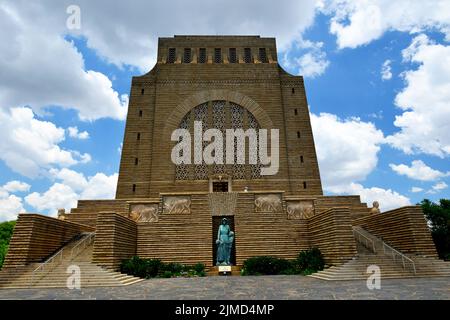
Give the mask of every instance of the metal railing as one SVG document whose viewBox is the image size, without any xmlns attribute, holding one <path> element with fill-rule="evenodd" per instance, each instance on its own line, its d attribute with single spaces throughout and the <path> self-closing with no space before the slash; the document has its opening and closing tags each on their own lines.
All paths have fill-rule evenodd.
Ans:
<svg viewBox="0 0 450 320">
<path fill-rule="evenodd" d="M 353 232 L 356 239 L 367 248 L 367 249 L 372 250 L 373 253 L 377 253 L 374 241 L 360 232 L 359 230 L 355 229 L 353 229 Z M 364 241 L 364 242 L 362 241 L 363 239 Z"/>
<path fill-rule="evenodd" d="M 412 268 L 414 275 L 416 275 L 416 269 L 414 261 L 402 253 L 393 248 L 387 244 L 383 241 L 379 240 L 382 242 L 383 246 L 383 253 L 386 255 L 392 256 L 394 262 L 397 262 L 396 258 L 397 256 L 401 258 L 401 262 L 403 266 L 403 269 L 406 269 L 406 265 L 409 264 Z M 387 252 L 386 249 L 390 251 L 390 253 Z"/>
<path fill-rule="evenodd" d="M 94 232 L 88 234 L 71 249 L 70 260 L 71 260 L 79 254 L 81 250 L 86 248 L 86 246 L 90 245 L 94 239 L 95 234 Z"/>
<path fill-rule="evenodd" d="M 63 248 L 49 258 L 44 262 L 40 264 L 37 268 L 33 270 L 30 281 L 29 286 L 31 287 L 35 279 L 41 272 L 45 272 L 49 267 L 53 265 L 53 263 L 59 259 L 59 263 L 61 263 L 63 259 L 63 254 L 64 248 Z"/>
<path fill-rule="evenodd" d="M 42 273 L 47 271 L 47 272 L 51 270 L 52 266 L 55 266 L 55 263 L 58 262 L 58 264 L 62 263 L 64 254 L 67 249 L 65 248 L 68 244 L 63 247 L 57 252 L 41 264 L 35 269 L 32 272 L 29 284 L 30 288 L 31 287 L 37 276 Z M 86 243 L 86 239 L 93 239 L 94 233 L 87 234 L 83 234 L 82 237 L 75 246 L 71 250 L 70 260 L 72 260 L 74 256 L 75 251 L 73 250 L 76 248 L 82 248 L 79 246 L 83 243 Z"/>
<path fill-rule="evenodd" d="M 383 254 L 392 257 L 394 263 L 400 262 L 405 270 L 408 265 L 414 274 L 416 276 L 416 269 L 415 264 L 413 260 L 397 250 L 393 248 L 387 244 L 381 239 L 380 239 L 375 236 L 373 236 L 376 240 L 383 248 Z M 375 241 L 362 233 L 361 231 L 356 228 L 353 228 L 353 232 L 357 240 L 361 243 L 368 247 L 367 242 L 371 242 L 374 254 L 376 251 Z M 360 241 L 362 236 L 365 240 L 365 242 Z"/>
</svg>

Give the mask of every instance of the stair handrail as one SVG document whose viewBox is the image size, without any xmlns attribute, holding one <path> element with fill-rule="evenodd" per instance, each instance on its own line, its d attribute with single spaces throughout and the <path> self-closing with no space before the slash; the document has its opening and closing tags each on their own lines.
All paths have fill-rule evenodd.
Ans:
<svg viewBox="0 0 450 320">
<path fill-rule="evenodd" d="M 58 257 L 60 257 L 60 262 L 62 262 L 64 247 L 63 247 L 56 253 L 49 258 L 38 266 L 38 267 L 33 270 L 30 281 L 30 287 L 33 283 L 34 279 L 38 272 L 43 271 L 45 270 L 43 269 L 53 263 L 56 259 Z"/>
<path fill-rule="evenodd" d="M 46 260 L 33 270 L 31 276 L 29 284 L 30 288 L 31 287 L 38 272 L 44 271 L 44 269 L 48 266 L 50 266 L 59 256 L 60 261 L 59 262 L 61 263 L 63 259 L 63 254 L 65 250 L 66 244 L 59 250 L 54 254 Z"/>
<path fill-rule="evenodd" d="M 401 262 L 404 270 L 405 268 L 406 270 L 406 264 L 408 263 L 411 265 L 414 275 L 416 275 L 416 267 L 414 261 L 410 258 L 404 254 L 397 250 L 387 244 L 384 240 L 372 235 L 376 240 L 376 241 L 380 242 L 383 247 L 383 254 L 386 255 L 391 256 L 395 263 L 396 261 L 397 263 L 396 256 L 396 255 L 401 257 Z M 353 227 L 353 231 L 366 238 L 369 238 L 363 234 L 357 227 Z M 389 254 L 385 251 L 390 250 Z M 358 228 L 360 228 L 366 232 L 368 232 L 360 227 Z M 374 243 L 373 241 L 372 239 L 372 243 Z"/>
<path fill-rule="evenodd" d="M 387 255 L 386 250 L 386 248 L 392 252 L 392 257 L 395 263 L 396 261 L 395 255 L 396 255 L 400 256 L 402 261 L 403 269 L 407 269 L 406 268 L 405 260 L 411 264 L 413 271 L 414 275 L 416 275 L 416 269 L 415 264 L 413 260 L 397 250 L 387 244 L 382 240 L 379 240 L 382 242 L 383 246 L 383 252 L 386 256 Z"/>
<path fill-rule="evenodd" d="M 91 232 L 93 233 L 88 233 L 86 237 L 85 237 L 74 246 L 71 250 L 70 259 L 72 260 L 75 256 L 79 254 L 80 250 L 86 248 L 86 246 L 91 244 L 93 239 L 94 239 L 95 233 L 96 232 Z M 76 251 L 76 255 L 75 253 Z"/>
<path fill-rule="evenodd" d="M 363 237 L 365 241 L 365 244 L 366 248 L 370 249 L 372 249 L 373 252 L 376 253 L 376 249 L 375 244 L 373 240 L 366 236 L 358 230 L 355 227 L 353 230 L 354 235 L 357 239 L 360 243 L 364 243 L 360 240 L 362 239 L 358 239 L 359 238 Z M 371 243 L 371 248 L 368 246 L 368 242 Z"/>
</svg>

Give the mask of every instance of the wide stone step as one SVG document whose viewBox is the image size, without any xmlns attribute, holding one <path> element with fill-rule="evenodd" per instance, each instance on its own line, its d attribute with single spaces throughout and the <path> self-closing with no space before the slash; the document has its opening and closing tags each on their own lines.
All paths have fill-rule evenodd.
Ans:
<svg viewBox="0 0 450 320">
<path fill-rule="evenodd" d="M 383 279 L 390 278 L 436 277 L 445 276 L 450 276 L 450 264 L 448 265 L 444 262 L 438 259 L 419 256 L 406 256 L 413 260 L 416 270 L 416 275 L 412 270 L 412 265 L 410 261 L 405 259 L 403 260 L 397 256 L 395 260 L 390 255 L 386 255 L 383 250 L 383 242 L 363 229 L 358 227 L 356 230 L 368 238 L 372 239 L 375 244 L 376 254 L 369 253 L 365 246 L 358 242 L 359 252 L 357 256 L 342 265 L 330 268 L 316 273 L 309 276 L 314 278 L 326 280 L 354 280 L 356 279 L 365 280 L 371 275 L 366 272 L 369 265 L 377 265 L 381 270 L 381 275 Z M 402 267 L 404 261 L 405 268 Z"/>
<path fill-rule="evenodd" d="M 62 260 L 56 260 L 54 264 L 46 266 L 43 271 L 33 274 L 33 271 L 41 264 L 35 264 L 13 268 L 6 269 L 0 273 L 0 288 L 29 288 L 32 282 L 32 288 L 61 288 L 66 287 L 67 278 L 71 275 L 67 272 L 67 268 L 72 265 L 76 265 L 80 267 L 81 276 L 80 280 L 83 287 L 107 286 L 119 286 L 132 284 L 144 280 L 139 278 L 106 269 L 96 265 L 91 262 L 92 252 L 92 244 L 85 247 L 76 255 L 72 256 L 71 250 L 78 242 L 67 244 L 64 250 L 68 252 L 62 255 Z"/>
</svg>

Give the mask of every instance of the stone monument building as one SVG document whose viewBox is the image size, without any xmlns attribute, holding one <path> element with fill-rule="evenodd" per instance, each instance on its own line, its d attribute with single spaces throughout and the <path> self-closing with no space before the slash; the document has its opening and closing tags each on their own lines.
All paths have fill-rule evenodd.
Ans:
<svg viewBox="0 0 450 320">
<path fill-rule="evenodd" d="M 357 256 L 359 245 L 369 246 L 364 238 L 376 237 L 381 238 L 402 253 L 436 257 L 436 251 L 420 207 L 408 207 L 371 215 L 371 209 L 357 196 L 324 196 L 320 176 L 303 77 L 289 74 L 278 63 L 275 39 L 256 36 L 176 36 L 159 39 L 156 65 L 151 71 L 132 80 L 116 196 L 114 200 L 80 200 L 77 207 L 66 213 L 59 220 L 37 215 L 21 214 L 19 218 L 5 265 L 10 268 L 41 262 L 85 231 L 92 235 L 91 263 L 116 270 L 122 259 L 137 255 L 143 258 L 157 258 L 164 261 L 188 264 L 202 263 L 213 269 L 216 256 L 216 234 L 222 219 L 226 217 L 235 233 L 231 262 L 239 268 L 248 257 L 265 255 L 293 259 L 302 250 L 318 246 L 328 264 L 340 265 Z M 201 122 L 200 135 L 213 128 L 226 137 L 227 129 L 252 129 L 256 132 L 278 130 L 278 162 L 275 174 L 262 175 L 262 169 L 269 166 L 258 157 L 250 163 L 251 156 L 262 154 L 261 134 L 257 136 L 257 147 L 251 151 L 249 136 L 244 149 L 245 163 L 208 163 L 203 159 L 195 161 L 195 151 L 204 149 L 210 142 L 195 137 L 195 127 Z M 191 134 L 191 163 L 174 164 L 172 153 L 178 142 L 172 135 L 178 129 L 184 129 Z M 222 145 L 230 144 L 237 158 L 237 140 L 223 140 Z M 272 142 L 269 137 L 268 155 L 273 163 L 276 157 L 271 152 Z"/>
</svg>

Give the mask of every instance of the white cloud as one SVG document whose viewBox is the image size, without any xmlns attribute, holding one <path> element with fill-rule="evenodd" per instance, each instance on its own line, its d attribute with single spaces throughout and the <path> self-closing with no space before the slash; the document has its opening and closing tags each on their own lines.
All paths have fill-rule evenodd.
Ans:
<svg viewBox="0 0 450 320">
<path fill-rule="evenodd" d="M 343 120 L 332 114 L 323 113 L 318 116 L 311 113 L 311 120 L 324 191 L 336 194 L 343 194 L 360 195 L 362 201 L 371 205 L 373 201 L 379 201 L 381 209 L 386 210 L 411 204 L 408 198 L 390 189 L 386 190 L 378 187 L 365 188 L 357 181 L 363 181 L 377 167 L 379 147 L 384 141 L 383 133 L 370 122 L 364 122 L 356 118 Z"/>
<path fill-rule="evenodd" d="M 79 3 L 83 11 L 91 13 L 84 18 L 82 32 L 88 39 L 88 44 L 97 50 L 110 61 L 117 64 L 126 63 L 139 66 L 143 70 L 148 70 L 155 61 L 156 55 L 157 36 L 163 35 L 168 36 L 180 33 L 180 29 L 183 34 L 244 34 L 268 36 L 276 36 L 279 49 L 284 50 L 304 30 L 313 23 L 315 12 L 315 0 L 286 0 L 274 10 L 272 6 L 263 5 L 257 0 L 250 0 L 246 1 L 232 0 L 225 2 L 202 0 L 196 1 L 195 5 L 183 0 L 175 0 L 170 2 L 137 0 L 133 2 L 133 6 L 121 2 L 93 1 L 84 0 Z M 95 19 L 95 13 L 101 13 L 105 19 Z M 110 24 L 114 24 L 116 32 L 110 32 Z"/>
<path fill-rule="evenodd" d="M 27 6 L 25 2 L 20 1 L 2 2 L 0 6 L 0 37 L 3 41 L 0 45 L 0 81 L 2 85 L 0 89 L 0 108 L 7 109 L 13 107 L 28 106 L 39 112 L 49 106 L 57 106 L 67 109 L 77 109 L 80 118 L 84 120 L 93 120 L 104 117 L 109 117 L 121 120 L 125 118 L 128 101 L 127 96 L 120 96 L 112 87 L 112 83 L 104 74 L 91 70 L 85 70 L 84 59 L 72 43 L 64 39 L 65 25 L 65 8 L 50 2 L 44 8 L 43 3 Z M 58 15 L 54 10 L 60 11 Z"/>
<path fill-rule="evenodd" d="M 70 127 L 67 129 L 70 137 L 82 140 L 88 139 L 89 138 L 89 134 L 87 131 L 79 132 L 78 128 L 76 127 Z"/>
<path fill-rule="evenodd" d="M 413 193 L 418 193 L 424 191 L 424 189 L 419 187 L 412 187 L 410 191 Z"/>
<path fill-rule="evenodd" d="M 0 193 L 0 221 L 9 221 L 14 220 L 17 218 L 17 214 L 25 212 L 25 208 L 24 210 L 22 203 L 22 199 L 20 197 L 13 195 L 9 195 L 5 197 L 2 197 Z"/>
<path fill-rule="evenodd" d="M 156 57 L 158 36 L 172 36 L 176 34 L 242 34 L 272 36 L 277 38 L 279 48 L 283 50 L 304 30 L 314 22 L 316 0 L 286 0 L 274 10 L 274 6 L 267 6 L 256 0 L 241 1 L 233 0 L 222 2 L 203 0 L 196 1 L 195 4 L 181 0 L 174 0 L 170 2 L 158 1 L 136 0 L 130 5 L 124 2 L 100 0 L 94 1 L 80 0 L 76 3 L 81 9 L 81 29 L 73 31 L 64 28 L 67 17 L 66 8 L 74 2 L 70 0 L 59 0 L 57 5 L 52 1 L 41 1 L 30 7 L 28 1 L 16 0 L 7 6 L 23 19 L 28 20 L 39 27 L 60 34 L 64 34 L 70 31 L 73 35 L 86 37 L 87 45 L 107 61 L 120 66 L 127 65 L 138 66 L 141 71 L 148 71 L 155 61 Z"/>
<path fill-rule="evenodd" d="M 25 211 L 25 210 L 22 204 L 22 198 L 15 195 L 11 195 L 10 193 L 23 192 L 29 191 L 30 185 L 19 181 L 11 181 L 0 187 L 0 221 L 9 221 L 17 219 L 17 214 Z"/>
<path fill-rule="evenodd" d="M 61 181 L 61 183 L 68 186 L 74 190 L 77 191 L 81 191 L 85 188 L 87 187 L 88 183 L 84 175 L 81 173 L 65 168 L 64 168 L 60 170 L 56 169 L 51 169 L 49 172 L 51 176 L 51 178 Z"/>
<path fill-rule="evenodd" d="M 28 191 L 29 190 L 31 186 L 28 184 L 23 182 L 17 181 L 11 181 L 7 183 L 2 187 L 0 187 L 0 191 L 2 189 L 9 193 L 24 192 Z"/>
<path fill-rule="evenodd" d="M 322 113 L 318 116 L 311 113 L 311 120 L 324 189 L 331 192 L 338 193 L 352 182 L 362 181 L 376 168 L 378 161 L 378 154 L 380 147 L 384 140 L 383 133 L 379 130 L 370 122 L 364 122 L 355 118 L 344 120 L 339 119 L 336 115 Z"/>
<path fill-rule="evenodd" d="M 25 197 L 25 201 L 30 205 L 40 211 L 48 212 L 55 217 L 58 209 L 62 208 L 69 210 L 77 205 L 77 200 L 82 199 L 113 199 L 115 196 L 118 174 L 108 176 L 102 173 L 98 173 L 93 176 L 87 178 L 81 173 L 65 168 L 58 170 L 56 169 L 50 170 L 50 174 L 53 179 L 58 180 L 48 190 L 42 193 L 35 192 Z"/>
<path fill-rule="evenodd" d="M 407 0 L 321 0 L 319 6 L 320 10 L 325 13 L 332 16 L 330 27 L 330 32 L 336 35 L 339 48 L 354 48 L 368 43 L 379 38 L 387 31 L 396 31 L 417 33 L 424 30 L 434 29 L 445 34 L 447 38 L 450 38 L 450 2 L 446 0 L 413 1 Z"/>
<path fill-rule="evenodd" d="M 375 112 L 368 115 L 369 119 L 370 118 L 382 120 L 384 118 L 383 114 L 383 110 L 379 110 L 379 111 L 375 113 Z"/>
<path fill-rule="evenodd" d="M 390 189 L 386 189 L 375 187 L 365 188 L 360 184 L 355 183 L 351 183 L 345 190 L 342 190 L 343 193 L 348 194 L 357 194 L 361 196 L 361 201 L 367 203 L 370 207 L 374 201 L 378 201 L 380 205 L 380 210 L 383 211 L 394 209 L 399 207 L 411 205 L 410 199 Z"/>
<path fill-rule="evenodd" d="M 299 68 L 299 74 L 305 76 L 303 77 L 308 77 L 313 78 L 322 75 L 325 71 L 329 64 L 323 51 L 318 54 L 309 52 L 305 54 L 297 59 L 297 61 Z"/>
<path fill-rule="evenodd" d="M 383 63 L 381 71 L 381 76 L 382 80 L 389 80 L 393 77 L 392 76 L 391 60 L 388 59 Z"/>
<path fill-rule="evenodd" d="M 108 176 L 102 173 L 98 173 L 92 177 L 88 177 L 88 183 L 86 187 L 81 194 L 80 199 L 111 199 L 115 197 L 116 187 L 117 186 L 118 174 L 115 174 Z"/>
<path fill-rule="evenodd" d="M 393 164 L 389 164 L 389 165 L 393 171 L 400 175 L 404 175 L 412 179 L 422 181 L 434 181 L 440 178 L 450 175 L 450 172 L 445 173 L 438 170 L 433 169 L 425 164 L 422 160 L 415 160 L 411 162 L 411 167 L 404 164 L 397 165 Z"/>
<path fill-rule="evenodd" d="M 82 164 L 88 163 L 92 160 L 91 155 L 87 153 L 81 154 L 80 152 L 76 151 L 71 151 L 78 159 L 79 157 L 79 163 L 84 163 Z"/>
<path fill-rule="evenodd" d="M 0 159 L 5 161 L 6 165 L 14 171 L 28 177 L 36 177 L 41 174 L 48 168 L 55 166 L 67 167 L 81 162 L 85 162 L 91 160 L 89 154 L 81 154 L 77 151 L 65 150 L 58 145 L 65 139 L 65 133 L 64 129 L 56 127 L 53 123 L 36 119 L 31 109 L 27 108 L 12 108 L 7 112 L 3 112 L 0 108 L 0 132 L 2 136 L 0 140 Z"/>
<path fill-rule="evenodd" d="M 431 189 L 426 193 L 433 194 L 437 193 L 448 188 L 448 185 L 444 182 L 440 182 L 432 186 L 432 189 Z"/>
<path fill-rule="evenodd" d="M 403 110 L 403 114 L 396 116 L 394 124 L 401 130 L 386 138 L 388 142 L 394 147 L 408 154 L 423 153 L 442 157 L 450 156 L 450 46 L 432 43 L 426 35 L 418 35 L 409 47 L 403 51 L 403 56 L 406 61 L 419 64 L 418 69 L 406 71 L 403 75 L 406 86 L 396 97 L 395 102 L 397 106 Z"/>
<path fill-rule="evenodd" d="M 56 216 L 57 210 L 61 208 L 69 209 L 75 207 L 78 199 L 78 195 L 68 186 L 60 183 L 54 183 L 47 191 L 42 194 L 34 192 L 25 197 L 25 201 L 31 206 L 42 212 L 43 211 L 48 211 L 52 216 Z"/>
<path fill-rule="evenodd" d="M 326 53 L 322 50 L 323 44 L 322 42 L 313 42 L 309 40 L 306 40 L 301 37 L 299 39 L 294 41 L 289 49 L 284 53 L 283 60 L 283 64 L 286 68 L 295 70 L 294 72 L 306 77 L 314 78 L 323 74 L 329 65 L 330 63 L 327 58 Z M 297 55 L 300 54 L 300 57 L 291 57 L 294 48 Z"/>
</svg>

